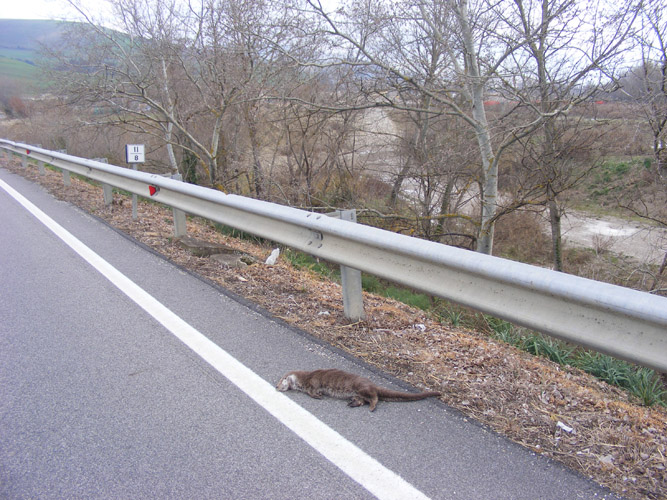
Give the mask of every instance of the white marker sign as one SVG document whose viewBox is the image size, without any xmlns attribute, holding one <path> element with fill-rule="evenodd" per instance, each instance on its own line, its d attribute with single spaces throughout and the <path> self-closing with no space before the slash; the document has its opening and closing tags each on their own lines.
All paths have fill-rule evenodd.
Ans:
<svg viewBox="0 0 667 500">
<path fill-rule="evenodd" d="M 127 144 L 126 147 L 126 163 L 145 163 L 145 152 L 143 144 Z"/>
</svg>

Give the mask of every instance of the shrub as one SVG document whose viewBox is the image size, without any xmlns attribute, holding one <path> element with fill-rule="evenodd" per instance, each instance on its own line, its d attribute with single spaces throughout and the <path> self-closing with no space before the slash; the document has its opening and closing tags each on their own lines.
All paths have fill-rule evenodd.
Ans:
<svg viewBox="0 0 667 500">
<path fill-rule="evenodd" d="M 658 404 L 667 407 L 667 393 L 659 376 L 654 371 L 647 368 L 639 368 L 631 375 L 629 382 L 629 387 L 630 392 L 640 399 L 643 404 L 647 406 L 651 406 Z"/>
<path fill-rule="evenodd" d="M 551 244 L 550 237 L 543 229 L 537 214 L 526 211 L 515 211 L 499 219 L 496 225 L 494 241 L 494 254 L 506 258 L 523 262 L 537 264 L 545 264 L 551 262 Z"/>
<path fill-rule="evenodd" d="M 630 379 L 632 375 L 632 368 L 630 364 L 624 361 L 599 353 L 585 351 L 579 355 L 575 363 L 576 366 L 602 380 L 611 384 L 625 388 L 629 387 Z"/>
<path fill-rule="evenodd" d="M 572 363 L 572 358 L 573 348 L 569 347 L 564 343 L 538 334 L 533 334 L 525 338 L 523 345 L 524 350 L 534 355 L 544 357 L 564 366 Z"/>
</svg>

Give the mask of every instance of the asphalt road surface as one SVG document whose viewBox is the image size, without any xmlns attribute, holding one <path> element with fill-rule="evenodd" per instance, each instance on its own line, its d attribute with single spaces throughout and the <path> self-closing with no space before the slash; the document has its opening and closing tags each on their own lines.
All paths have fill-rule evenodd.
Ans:
<svg viewBox="0 0 667 500">
<path fill-rule="evenodd" d="M 583 499 L 618 498 L 590 481 L 491 432 L 434 399 L 410 403 L 380 403 L 373 414 L 367 408 L 348 408 L 343 400 L 315 400 L 302 393 L 278 393 L 273 386 L 285 372 L 294 369 L 339 368 L 367 376 L 383 385 L 400 389 L 402 384 L 270 317 L 266 313 L 175 266 L 91 216 L 54 198 L 33 184 L 0 168 L 0 499 L 39 498 L 355 499 L 365 498 L 512 499 Z"/>
</svg>

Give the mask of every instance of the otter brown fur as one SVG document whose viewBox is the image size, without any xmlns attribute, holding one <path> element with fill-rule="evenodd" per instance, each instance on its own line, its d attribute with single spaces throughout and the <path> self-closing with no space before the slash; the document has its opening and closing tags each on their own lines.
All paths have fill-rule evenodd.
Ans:
<svg viewBox="0 0 667 500">
<path fill-rule="evenodd" d="M 367 378 L 336 369 L 322 369 L 313 371 L 291 371 L 284 375 L 275 387 L 280 391 L 296 390 L 304 392 L 314 398 L 319 399 L 326 396 L 342 399 L 351 399 L 347 406 L 356 407 L 368 403 L 370 411 L 374 411 L 379 400 L 388 401 L 415 401 L 430 397 L 436 397 L 442 395 L 438 392 L 431 391 L 416 393 L 401 392 L 383 388 L 375 384 Z"/>
</svg>

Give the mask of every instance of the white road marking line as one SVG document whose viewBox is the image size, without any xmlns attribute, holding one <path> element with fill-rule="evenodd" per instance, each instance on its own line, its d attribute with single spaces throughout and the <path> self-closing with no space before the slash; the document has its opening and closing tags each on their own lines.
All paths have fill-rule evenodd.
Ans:
<svg viewBox="0 0 667 500">
<path fill-rule="evenodd" d="M 425 495 L 398 475 L 387 468 L 294 402 L 202 334 L 162 304 L 115 268 L 1 179 L 0 186 L 27 210 L 86 261 L 125 294 L 219 372 L 322 455 L 379 499 L 428 499 Z"/>
</svg>

